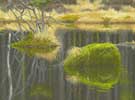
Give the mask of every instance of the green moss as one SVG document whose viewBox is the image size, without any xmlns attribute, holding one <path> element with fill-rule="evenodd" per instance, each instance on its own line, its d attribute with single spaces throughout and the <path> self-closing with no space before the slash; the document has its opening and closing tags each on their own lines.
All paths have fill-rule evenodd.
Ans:
<svg viewBox="0 0 135 100">
<path fill-rule="evenodd" d="M 30 5 L 37 7 L 42 9 L 43 8 L 49 4 L 52 0 L 31 0 Z"/>
<path fill-rule="evenodd" d="M 30 93 L 29 91 L 31 97 L 32 96 L 42 96 L 50 98 L 52 97 L 52 91 L 50 87 L 44 84 L 34 84 L 30 89 Z"/>
<path fill-rule="evenodd" d="M 30 55 L 34 55 L 36 53 L 42 54 L 43 53 L 49 53 L 55 50 L 56 50 L 56 49 L 58 46 L 58 44 L 54 42 L 51 38 L 46 37 L 42 39 L 34 37 L 34 35 L 30 34 L 29 33 L 27 37 L 22 40 L 14 43 L 12 43 L 12 47 L 19 50 L 23 52 L 25 52 Z"/>
<path fill-rule="evenodd" d="M 64 63 L 64 68 L 66 73 L 71 76 L 75 76 L 79 81 L 83 83 L 91 86 L 95 86 L 102 89 L 108 89 L 112 87 L 113 85 L 117 83 L 120 75 L 121 69 L 121 60 L 120 53 L 116 46 L 110 43 L 98 43 L 100 44 L 96 43 L 98 44 L 91 44 L 81 48 L 82 49 L 78 49 L 78 52 L 71 52 L 65 60 Z"/>
<path fill-rule="evenodd" d="M 79 15 L 69 14 L 63 16 L 59 19 L 63 22 L 68 23 L 72 23 L 78 20 L 79 19 Z"/>
</svg>

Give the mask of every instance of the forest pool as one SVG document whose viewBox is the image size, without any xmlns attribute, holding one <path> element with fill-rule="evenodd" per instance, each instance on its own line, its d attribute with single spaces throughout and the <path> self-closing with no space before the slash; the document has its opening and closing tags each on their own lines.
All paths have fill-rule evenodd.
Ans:
<svg viewBox="0 0 135 100">
<path fill-rule="evenodd" d="M 30 55 L 24 52 L 20 52 L 20 51 L 11 47 L 11 43 L 16 41 L 19 33 L 12 32 L 11 34 L 4 33 L 0 33 L 0 100 L 135 100 L 135 60 L 135 44 L 130 42 L 135 41 L 135 33 L 129 30 L 110 32 L 111 33 L 106 32 L 102 32 L 78 30 L 64 30 L 59 29 L 56 33 L 61 45 L 55 59 L 51 61 L 42 57 Z M 118 48 L 120 52 L 122 60 L 122 74 L 120 75 L 120 79 L 112 88 L 105 90 L 100 90 L 95 87 L 92 87 L 82 83 L 78 83 L 75 79 L 71 78 L 65 74 L 64 68 L 63 66 L 63 62 L 67 55 L 67 53 L 73 46 L 81 47 L 95 42 L 99 42 L 103 43 L 110 42 L 115 44 Z"/>
</svg>

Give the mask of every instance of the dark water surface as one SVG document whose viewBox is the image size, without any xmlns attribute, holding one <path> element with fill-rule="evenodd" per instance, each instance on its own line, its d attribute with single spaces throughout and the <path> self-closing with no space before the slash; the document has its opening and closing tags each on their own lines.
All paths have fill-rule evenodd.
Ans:
<svg viewBox="0 0 135 100">
<path fill-rule="evenodd" d="M 9 34 L 0 33 L 0 100 L 135 100 L 135 45 L 133 44 L 128 44 L 125 42 L 130 42 L 135 40 L 135 33 L 129 30 L 127 31 L 120 31 L 108 33 L 109 32 L 92 32 L 77 30 L 63 30 L 59 29 L 61 30 L 57 30 L 58 36 L 62 44 L 62 45 L 56 59 L 55 60 L 50 62 L 45 59 L 36 57 L 37 56 L 31 57 L 24 53 L 22 53 L 10 47 L 11 42 L 18 40 L 16 39 L 17 35 L 14 33 L 11 34 L 11 38 Z M 127 70 L 122 74 L 121 79 L 118 84 L 113 87 L 112 89 L 102 92 L 96 91 L 96 89 L 90 89 L 87 85 L 76 83 L 69 81 L 66 80 L 66 76 L 64 72 L 63 65 L 63 61 L 67 55 L 67 51 L 74 46 L 78 46 L 81 47 L 94 42 L 111 42 L 117 44 L 118 47 L 121 53 L 123 66 Z"/>
</svg>

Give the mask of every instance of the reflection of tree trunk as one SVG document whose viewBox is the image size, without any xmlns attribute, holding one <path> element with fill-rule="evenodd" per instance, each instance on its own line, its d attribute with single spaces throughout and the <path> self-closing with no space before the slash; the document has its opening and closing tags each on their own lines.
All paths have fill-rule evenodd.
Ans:
<svg viewBox="0 0 135 100">
<path fill-rule="evenodd" d="M 99 93 L 95 88 L 95 92 L 96 100 L 99 100 Z"/>
<path fill-rule="evenodd" d="M 41 21 L 42 19 L 42 23 L 41 32 L 44 32 L 45 24 L 44 16 L 45 18 L 44 14 L 44 10 L 42 10 L 41 13 L 42 13 L 42 17 L 40 18 L 42 18 Z"/>
<path fill-rule="evenodd" d="M 12 0 L 8 0 L 8 4 L 11 5 L 12 4 Z"/>
<path fill-rule="evenodd" d="M 11 8 L 11 7 L 13 3 L 13 1 L 11 0 L 7 0 L 7 7 Z"/>
<path fill-rule="evenodd" d="M 26 83 L 25 85 L 26 80 L 26 76 L 25 73 L 26 75 L 25 70 L 26 72 L 25 63 L 25 54 L 23 54 L 22 61 L 22 81 L 23 85 L 22 83 L 23 87 L 22 89 L 23 93 L 23 98 L 22 96 L 23 100 L 25 100 L 25 93 Z"/>
<path fill-rule="evenodd" d="M 13 89 L 12 82 L 11 70 L 10 65 L 10 51 L 11 37 L 11 33 L 9 33 L 8 41 L 8 45 L 7 58 L 7 63 L 8 73 L 9 87 L 9 99 L 7 100 L 12 100 Z"/>
<path fill-rule="evenodd" d="M 59 0 L 62 2 L 66 4 L 76 4 L 77 0 Z"/>
</svg>

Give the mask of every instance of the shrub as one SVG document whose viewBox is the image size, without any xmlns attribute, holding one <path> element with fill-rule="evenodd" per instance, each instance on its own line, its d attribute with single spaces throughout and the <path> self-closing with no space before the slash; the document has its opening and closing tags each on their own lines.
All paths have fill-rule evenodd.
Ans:
<svg viewBox="0 0 135 100">
<path fill-rule="evenodd" d="M 102 89 L 108 89 L 112 87 L 113 85 L 117 83 L 120 75 L 121 69 L 121 60 L 120 53 L 116 46 L 110 43 L 104 43 L 98 44 L 98 43 L 96 44 L 91 44 L 81 48 L 82 49 L 78 49 L 78 52 L 71 52 L 65 60 L 64 63 L 64 69 L 67 74 L 71 76 L 74 76 L 79 79 L 77 80 L 80 82 L 91 86 L 95 86 Z"/>
</svg>

